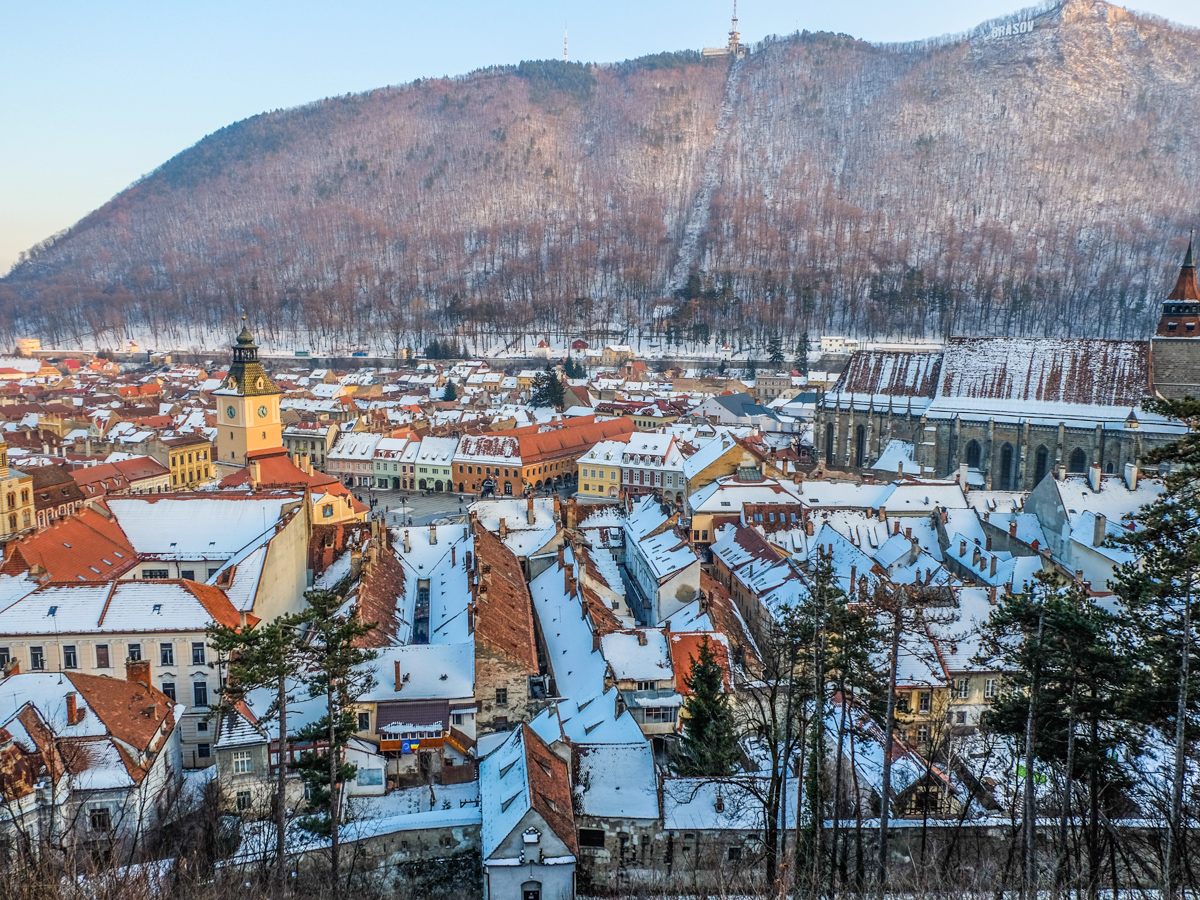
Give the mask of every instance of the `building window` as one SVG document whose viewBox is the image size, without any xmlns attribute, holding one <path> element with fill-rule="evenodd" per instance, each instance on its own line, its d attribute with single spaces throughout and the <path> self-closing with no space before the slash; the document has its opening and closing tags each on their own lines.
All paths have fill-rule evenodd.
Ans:
<svg viewBox="0 0 1200 900">
<path fill-rule="evenodd" d="M 194 706 L 200 707 L 208 705 L 208 694 L 207 683 L 203 681 L 198 681 L 193 683 L 194 699 Z"/>
<path fill-rule="evenodd" d="M 206 759 L 211 757 L 211 745 L 207 743 L 200 743 L 197 747 L 197 757 L 199 758 Z"/>
<path fill-rule="evenodd" d="M 986 698 L 993 698 L 995 695 L 995 679 L 990 678 L 985 680 L 985 690 L 984 694 Z"/>
<path fill-rule="evenodd" d="M 192 650 L 192 665 L 204 665 L 206 661 L 205 646 L 204 642 L 193 642 L 191 646 Z"/>
<path fill-rule="evenodd" d="M 186 570 L 181 570 L 180 575 L 182 579 L 191 580 L 195 580 L 195 571 L 191 569 Z"/>
<path fill-rule="evenodd" d="M 361 732 L 370 732 L 370 716 L 369 712 L 359 712 L 357 717 L 358 721 L 358 730 Z"/>
<path fill-rule="evenodd" d="M 919 744 L 927 744 L 929 740 L 929 726 L 923 725 L 918 727 L 917 734 L 917 740 Z"/>
<path fill-rule="evenodd" d="M 602 849 L 605 847 L 605 833 L 603 829 L 581 828 L 578 831 L 579 843 L 581 847 L 595 848 Z"/>
<path fill-rule="evenodd" d="M 97 668 L 109 668 L 111 664 L 110 660 L 109 647 L 107 644 L 100 644 L 95 647 L 96 659 L 96 664 Z"/>
<path fill-rule="evenodd" d="M 174 666 L 173 644 L 165 642 L 160 644 L 160 664 L 164 666 Z"/>
<path fill-rule="evenodd" d="M 173 702 L 177 701 L 176 700 L 175 682 L 167 682 L 163 681 L 161 685 L 162 693 L 168 697 Z"/>
<path fill-rule="evenodd" d="M 232 764 L 234 774 L 248 774 L 252 772 L 252 756 L 250 751 L 234 751 L 232 754 Z"/>
<path fill-rule="evenodd" d="M 164 569 L 142 569 L 142 578 L 149 580 L 161 580 L 166 579 L 170 576 L 168 570 Z"/>
<path fill-rule="evenodd" d="M 238 791 L 236 794 L 236 807 L 239 812 L 243 812 L 249 810 L 251 806 L 251 791 Z"/>
<path fill-rule="evenodd" d="M 461 726 L 464 722 L 464 714 L 455 712 L 456 713 L 451 713 L 451 724 L 455 726 Z"/>
<path fill-rule="evenodd" d="M 128 645 L 127 658 L 130 661 L 140 661 L 142 657 L 140 643 L 132 643 Z"/>
<path fill-rule="evenodd" d="M 969 680 L 964 678 L 957 681 L 957 694 L 959 699 L 967 699 L 969 696 Z"/>
<path fill-rule="evenodd" d="M 497 688 L 495 694 L 495 702 L 497 706 L 506 706 L 508 702 L 508 693 L 507 688 Z"/>
<path fill-rule="evenodd" d="M 967 715 L 965 711 L 960 711 L 956 713 L 956 724 L 965 725 L 967 720 Z"/>
<path fill-rule="evenodd" d="M 9 647 L 5 646 L 0 648 L 0 667 L 7 666 L 11 658 Z"/>
<path fill-rule="evenodd" d="M 202 719 L 197 722 L 196 727 L 197 732 L 206 733 L 209 731 L 208 725 L 208 719 Z"/>
<path fill-rule="evenodd" d="M 931 708 L 931 694 L 928 692 L 920 692 L 919 697 L 919 711 L 924 712 L 929 712 Z"/>
<path fill-rule="evenodd" d="M 741 847 L 729 847 L 727 855 L 729 862 L 737 863 L 741 861 L 742 851 Z"/>
<path fill-rule="evenodd" d="M 653 681 L 638 681 L 635 688 L 639 691 L 652 691 L 657 689 L 657 682 Z"/>
<path fill-rule="evenodd" d="M 30 664 L 31 670 L 36 671 L 44 670 L 45 662 L 43 648 L 39 646 L 30 647 Z"/>
<path fill-rule="evenodd" d="M 92 807 L 89 812 L 89 823 L 90 827 L 93 831 L 104 832 L 109 832 L 112 826 L 110 810 L 106 807 Z"/>
</svg>

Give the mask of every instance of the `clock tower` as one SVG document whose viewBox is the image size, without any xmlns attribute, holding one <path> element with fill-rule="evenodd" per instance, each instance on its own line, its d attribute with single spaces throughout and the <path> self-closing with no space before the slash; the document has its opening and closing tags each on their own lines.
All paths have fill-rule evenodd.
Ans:
<svg viewBox="0 0 1200 900">
<path fill-rule="evenodd" d="M 270 380 L 258 359 L 258 349 L 243 317 L 243 327 L 233 346 L 233 360 L 226 379 L 213 395 L 217 403 L 217 417 L 219 462 L 226 466 L 246 466 L 248 453 L 282 447 L 282 425 L 280 413 L 280 392 Z"/>
</svg>

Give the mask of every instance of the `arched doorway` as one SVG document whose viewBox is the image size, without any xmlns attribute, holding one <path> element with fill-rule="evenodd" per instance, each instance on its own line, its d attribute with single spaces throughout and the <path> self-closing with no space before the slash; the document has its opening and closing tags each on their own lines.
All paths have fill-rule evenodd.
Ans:
<svg viewBox="0 0 1200 900">
<path fill-rule="evenodd" d="M 966 463 L 969 469 L 980 470 L 981 468 L 982 447 L 977 441 L 971 440 L 968 444 L 966 450 Z"/>
<path fill-rule="evenodd" d="M 862 467 L 865 463 L 865 427 L 861 424 L 856 427 L 855 436 L 855 467 Z"/>
<path fill-rule="evenodd" d="M 1013 490 L 1015 478 L 1014 463 L 1014 449 L 1011 443 L 1006 443 L 1001 447 L 1000 462 L 1000 490 Z"/>
<path fill-rule="evenodd" d="M 420 479 L 418 483 L 418 488 L 421 490 L 427 490 L 427 483 L 426 479 Z"/>
<path fill-rule="evenodd" d="M 437 492 L 443 492 L 443 483 L 440 479 L 434 482 L 434 490 Z"/>
<path fill-rule="evenodd" d="M 504 485 L 504 490 L 503 492 L 505 496 L 512 496 L 512 485 L 510 481 L 506 481 Z"/>
<path fill-rule="evenodd" d="M 1106 465 L 1105 470 L 1106 474 L 1115 474 L 1115 468 L 1114 463 L 1110 461 Z"/>
<path fill-rule="evenodd" d="M 834 426 L 831 424 L 826 427 L 825 440 L 825 461 L 827 465 L 832 465 L 834 461 Z"/>
<path fill-rule="evenodd" d="M 1070 473 L 1079 474 L 1085 473 L 1087 469 L 1087 456 L 1085 451 L 1081 448 L 1076 448 L 1070 455 L 1068 463 L 1068 470 Z"/>
<path fill-rule="evenodd" d="M 392 486 L 392 490 L 400 490 L 400 479 L 395 477 L 391 478 Z"/>
<path fill-rule="evenodd" d="M 1049 467 L 1048 460 L 1049 452 L 1045 446 L 1039 446 L 1036 451 L 1035 456 L 1035 464 L 1034 485 L 1040 483 L 1046 475 Z"/>
</svg>

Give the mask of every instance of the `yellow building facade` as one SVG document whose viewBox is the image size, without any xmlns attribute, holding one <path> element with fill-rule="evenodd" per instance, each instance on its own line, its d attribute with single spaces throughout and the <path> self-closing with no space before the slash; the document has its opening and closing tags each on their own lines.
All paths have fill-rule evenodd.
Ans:
<svg viewBox="0 0 1200 900">
<path fill-rule="evenodd" d="M 32 478 L 23 472 L 9 467 L 7 445 L 0 439 L 0 502 L 2 506 L 0 513 L 0 541 L 7 541 L 24 532 L 33 529 L 36 524 L 32 490 Z"/>
</svg>

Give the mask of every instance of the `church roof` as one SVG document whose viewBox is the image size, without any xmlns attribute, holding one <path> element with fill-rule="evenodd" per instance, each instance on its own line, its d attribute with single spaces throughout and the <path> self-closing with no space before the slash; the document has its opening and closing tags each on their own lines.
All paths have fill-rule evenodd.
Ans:
<svg viewBox="0 0 1200 900">
<path fill-rule="evenodd" d="M 1200 301 L 1200 288 L 1197 284 L 1196 273 L 1193 258 L 1193 243 L 1189 241 L 1188 248 L 1175 285 L 1167 299 L 1169 300 Z"/>
</svg>

